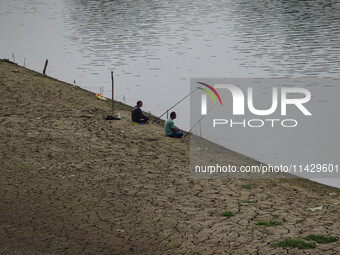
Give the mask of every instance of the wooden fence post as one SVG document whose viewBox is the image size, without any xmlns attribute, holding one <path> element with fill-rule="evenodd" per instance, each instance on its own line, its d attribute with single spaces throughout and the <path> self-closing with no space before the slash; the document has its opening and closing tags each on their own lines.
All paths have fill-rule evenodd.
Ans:
<svg viewBox="0 0 340 255">
<path fill-rule="evenodd" d="M 48 63 L 48 59 L 46 59 L 43 71 L 43 74 L 46 75 L 46 70 Z"/>
<path fill-rule="evenodd" d="M 111 75 L 112 85 L 112 114 L 114 117 L 114 80 L 113 71 L 111 71 Z"/>
</svg>

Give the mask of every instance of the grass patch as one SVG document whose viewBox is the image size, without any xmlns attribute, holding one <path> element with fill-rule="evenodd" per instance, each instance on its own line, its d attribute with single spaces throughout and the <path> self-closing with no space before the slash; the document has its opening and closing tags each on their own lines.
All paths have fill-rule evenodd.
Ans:
<svg viewBox="0 0 340 255">
<path fill-rule="evenodd" d="M 304 218 L 303 219 L 297 220 L 296 219 L 296 224 L 302 223 L 307 220 Z"/>
<path fill-rule="evenodd" d="M 259 230 L 264 237 L 266 238 L 271 235 L 274 234 L 267 229 L 265 228 L 261 228 L 263 229 Z"/>
<path fill-rule="evenodd" d="M 178 223 L 176 222 L 174 222 L 171 227 L 172 229 L 171 238 L 169 244 L 171 244 L 172 248 L 178 248 L 178 244 L 177 240 L 178 238 L 176 236 L 176 232 L 177 234 L 179 230 L 178 229 Z"/>
<path fill-rule="evenodd" d="M 278 218 L 280 216 L 276 215 L 272 215 L 273 218 Z"/>
<path fill-rule="evenodd" d="M 332 223 L 327 223 L 323 224 L 323 226 L 332 226 L 334 224 Z"/>
<path fill-rule="evenodd" d="M 321 243 L 330 243 L 335 242 L 339 240 L 339 238 L 334 236 L 329 236 L 319 235 L 311 234 L 305 237 L 304 238 L 304 239 L 309 240 L 316 241 L 314 242 Z"/>
<path fill-rule="evenodd" d="M 254 226 L 252 226 L 251 231 L 251 237 L 253 241 L 254 239 L 254 233 L 256 229 L 256 227 Z"/>
<path fill-rule="evenodd" d="M 20 159 L 15 160 L 15 161 L 19 166 L 20 164 L 23 168 L 27 169 L 28 168 L 27 161 L 27 154 L 24 153 L 21 157 Z"/>
<path fill-rule="evenodd" d="M 258 225 L 273 226 L 277 226 L 282 225 L 282 223 L 277 221 L 259 221 L 255 224 Z"/>
<path fill-rule="evenodd" d="M 247 204 L 257 203 L 257 201 L 246 200 L 244 201 L 240 201 L 243 203 L 249 203 Z"/>
<path fill-rule="evenodd" d="M 176 222 L 172 224 L 172 228 L 173 232 L 178 232 L 178 223 Z"/>
<path fill-rule="evenodd" d="M 230 211 L 225 211 L 221 213 L 221 216 L 230 217 L 235 215 L 236 214 Z"/>
<path fill-rule="evenodd" d="M 274 247 L 292 248 L 305 249 L 313 249 L 317 246 L 313 243 L 311 242 L 306 242 L 301 240 L 289 239 L 285 239 L 285 240 L 274 243 L 273 243 L 269 246 Z"/>
<path fill-rule="evenodd" d="M 255 186 L 248 184 L 241 186 L 246 189 L 253 189 Z"/>
</svg>

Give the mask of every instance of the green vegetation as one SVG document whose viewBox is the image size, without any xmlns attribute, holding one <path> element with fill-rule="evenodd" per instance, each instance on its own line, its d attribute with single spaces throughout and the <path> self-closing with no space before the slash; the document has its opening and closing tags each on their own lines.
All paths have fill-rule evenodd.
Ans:
<svg viewBox="0 0 340 255">
<path fill-rule="evenodd" d="M 222 216 L 230 217 L 235 215 L 236 214 L 230 211 L 225 211 L 221 213 L 221 217 Z"/>
<path fill-rule="evenodd" d="M 16 163 L 20 165 L 24 168 L 26 169 L 28 168 L 27 161 L 27 154 L 24 153 L 21 157 L 20 159 L 15 160 Z"/>
<path fill-rule="evenodd" d="M 273 243 L 269 246 L 274 247 L 292 248 L 305 249 L 313 249 L 317 246 L 313 243 L 311 242 L 306 242 L 301 240 L 289 239 L 285 239 L 285 240 L 274 243 Z"/>
<path fill-rule="evenodd" d="M 179 223 L 175 222 L 172 224 L 172 228 L 173 232 L 178 232 L 178 224 Z"/>
<path fill-rule="evenodd" d="M 248 184 L 241 186 L 246 189 L 253 189 L 255 186 Z"/>
<path fill-rule="evenodd" d="M 245 200 L 246 201 L 241 201 L 242 203 L 246 203 L 250 204 L 253 203 L 257 203 L 257 201 Z"/>
<path fill-rule="evenodd" d="M 314 242 L 321 243 L 328 243 L 335 242 L 339 240 L 339 238 L 334 236 L 329 236 L 319 235 L 311 234 L 305 237 L 304 238 L 304 239 L 309 240 L 316 241 Z"/>
<path fill-rule="evenodd" d="M 169 243 L 171 244 L 172 248 L 178 248 L 178 244 L 177 240 L 178 238 L 176 236 L 176 232 L 177 234 L 179 230 L 178 229 L 178 222 L 174 222 L 172 225 L 171 238 Z"/>
<path fill-rule="evenodd" d="M 282 225 L 282 223 L 277 221 L 260 221 L 256 223 L 256 225 L 260 225 L 271 226 L 277 226 Z"/>
<path fill-rule="evenodd" d="M 77 90 L 81 90 L 81 88 L 75 85 L 72 89 Z"/>
<path fill-rule="evenodd" d="M 323 226 L 332 226 L 334 224 L 332 223 L 327 223 L 323 224 Z"/>
<path fill-rule="evenodd" d="M 251 235 L 253 241 L 254 239 L 254 233 L 256 229 L 255 225 L 254 227 L 253 225 L 251 229 Z"/>
<path fill-rule="evenodd" d="M 278 218 L 280 216 L 276 215 L 273 215 L 272 214 L 273 218 Z"/>
<path fill-rule="evenodd" d="M 237 201 L 239 209 L 242 205 L 239 199 Z"/>
<path fill-rule="evenodd" d="M 272 233 L 272 232 L 265 228 L 261 228 L 263 229 L 259 230 L 264 237 L 266 238 L 274 233 Z"/>
<path fill-rule="evenodd" d="M 304 218 L 303 219 L 297 220 L 296 219 L 296 224 L 302 223 L 303 222 L 307 220 Z"/>
</svg>

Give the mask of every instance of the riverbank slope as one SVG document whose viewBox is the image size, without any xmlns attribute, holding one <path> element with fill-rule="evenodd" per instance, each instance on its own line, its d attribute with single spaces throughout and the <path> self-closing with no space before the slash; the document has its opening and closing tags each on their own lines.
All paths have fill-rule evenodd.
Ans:
<svg viewBox="0 0 340 255">
<path fill-rule="evenodd" d="M 163 126 L 158 124 L 136 125 L 130 122 L 130 107 L 117 103 L 116 108 L 122 116 L 122 121 L 107 121 L 103 118 L 111 113 L 111 102 L 98 100 L 93 93 L 48 77 L 5 61 L 0 61 L 0 163 L 0 254 L 333 254 L 340 253 L 339 242 L 327 244 L 317 244 L 315 249 L 306 250 L 273 248 L 269 244 L 288 238 L 303 240 L 308 234 L 320 234 L 328 236 L 339 236 L 339 189 L 301 179 L 248 180 L 234 179 L 219 179 L 201 180 L 189 178 L 189 141 L 172 139 L 163 136 Z M 222 153 L 232 161 L 251 165 L 251 159 L 225 149 Z M 255 225 L 260 221 L 276 221 L 282 224 L 277 226 Z M 235 216 L 226 217 L 220 216 L 223 211 L 231 211 Z M 323 209 L 313 212 L 307 209 L 322 205 Z"/>
</svg>

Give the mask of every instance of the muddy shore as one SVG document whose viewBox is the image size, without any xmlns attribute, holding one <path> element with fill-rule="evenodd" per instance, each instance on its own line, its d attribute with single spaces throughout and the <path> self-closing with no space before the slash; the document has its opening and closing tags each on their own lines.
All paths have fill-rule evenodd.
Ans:
<svg viewBox="0 0 340 255">
<path fill-rule="evenodd" d="M 340 254 L 339 241 L 326 244 L 315 243 L 315 249 L 273 248 L 270 244 L 289 238 L 300 240 L 310 234 L 340 237 L 339 211 L 340 207 L 339 189 L 301 179 L 192 179 L 189 175 L 189 141 L 171 139 L 164 136 L 162 124 L 135 125 L 130 122 L 130 107 L 117 102 L 116 109 L 122 116 L 122 121 L 107 121 L 103 118 L 111 113 L 111 100 L 99 101 L 93 93 L 5 61 L 0 61 L 0 163 L 0 254 Z M 222 153 L 232 161 L 244 164 L 256 163 L 241 155 L 225 149 Z M 275 221 L 282 224 L 275 226 L 256 225 L 261 221 Z M 233 216 L 228 217 L 220 216 L 223 211 L 233 212 Z M 321 210 L 311 211 L 307 209 L 323 205 Z"/>
</svg>

